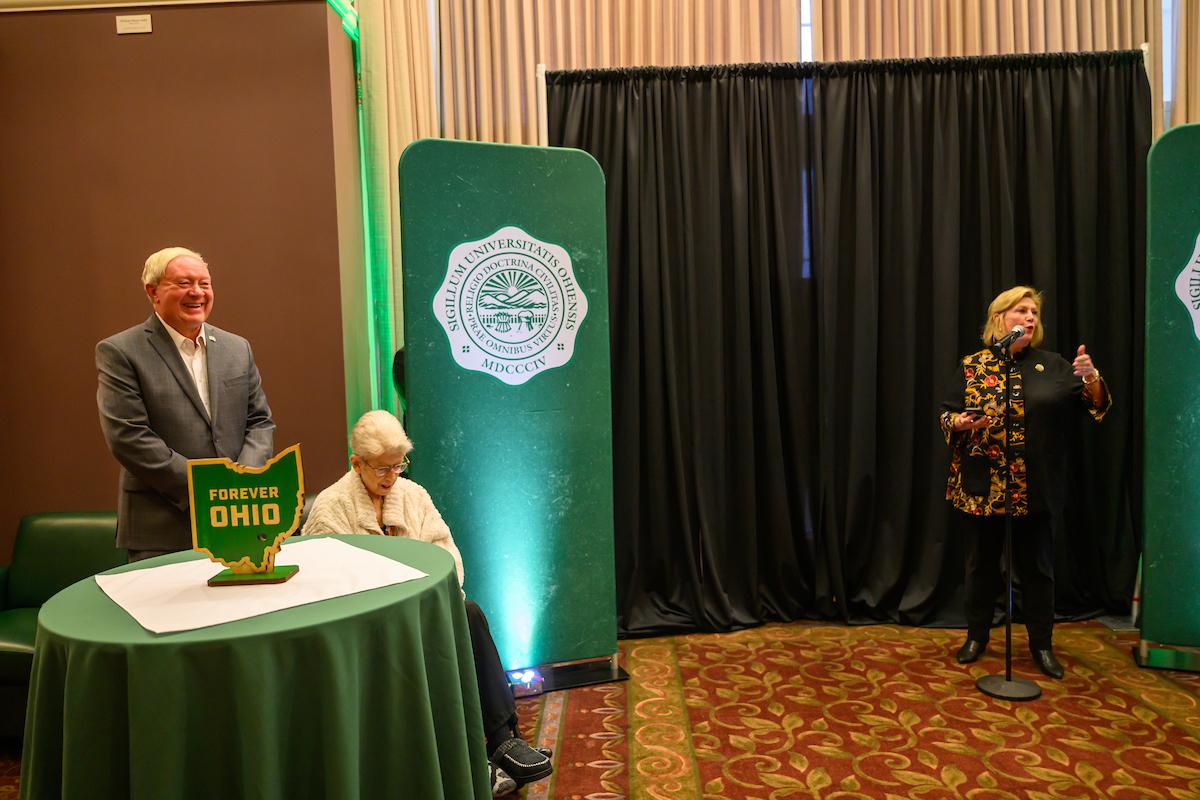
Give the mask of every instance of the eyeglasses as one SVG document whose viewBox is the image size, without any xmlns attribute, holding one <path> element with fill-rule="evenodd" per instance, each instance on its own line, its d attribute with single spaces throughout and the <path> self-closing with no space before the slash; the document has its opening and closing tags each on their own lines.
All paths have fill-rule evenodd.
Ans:
<svg viewBox="0 0 1200 800">
<path fill-rule="evenodd" d="M 365 465 L 372 470 L 377 477 L 383 477 L 389 474 L 399 474 L 407 470 L 410 464 L 410 459 L 406 456 L 399 463 L 392 465 L 377 467 L 364 460 Z"/>
</svg>

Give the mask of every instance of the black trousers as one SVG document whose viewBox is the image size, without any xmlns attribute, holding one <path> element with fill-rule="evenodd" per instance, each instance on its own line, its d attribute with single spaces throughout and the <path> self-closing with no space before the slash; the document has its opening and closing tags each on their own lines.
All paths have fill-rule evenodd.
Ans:
<svg viewBox="0 0 1200 800">
<path fill-rule="evenodd" d="M 1054 614 L 1054 562 L 1053 521 L 1048 512 L 1013 518 L 1013 558 L 1016 576 L 1020 578 L 1022 611 L 1031 649 L 1051 649 Z M 984 642 L 988 641 L 997 597 L 1004 591 L 1002 565 L 1005 531 L 1005 516 L 979 516 L 960 514 L 966 547 L 965 592 L 965 609 L 969 638 Z"/>
<path fill-rule="evenodd" d="M 477 603 L 468 599 L 465 603 L 473 653 L 480 702 L 489 755 L 502 743 L 516 734 L 518 724 L 515 701 L 506 672 L 503 667 L 485 615 Z"/>
</svg>

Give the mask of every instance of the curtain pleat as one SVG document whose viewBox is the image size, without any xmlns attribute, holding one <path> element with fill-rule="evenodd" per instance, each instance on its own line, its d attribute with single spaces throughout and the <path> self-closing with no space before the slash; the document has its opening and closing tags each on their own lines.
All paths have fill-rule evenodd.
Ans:
<svg viewBox="0 0 1200 800">
<path fill-rule="evenodd" d="M 547 76 L 550 144 L 582 148 L 596 156 L 607 178 L 613 389 L 618 617 L 623 633 L 729 629 L 771 620 L 803 617 L 961 625 L 962 551 L 944 497 L 948 453 L 936 424 L 937 408 L 958 357 L 976 349 L 987 302 L 1016 282 L 1045 289 L 1046 349 L 1069 354 L 1083 341 L 1102 367 L 1118 402 L 1101 427 L 1071 431 L 1070 503 L 1058 524 L 1058 609 L 1063 615 L 1127 611 L 1138 551 L 1146 152 L 1150 141 L 1149 89 L 1138 52 L 1121 52 L 737 67 L 556 72 Z"/>
<path fill-rule="evenodd" d="M 816 61 L 823 61 L 1015 54 L 1020 53 L 1130 50 L 1149 44 L 1148 74 L 1152 91 L 1155 136 L 1161 133 L 1163 116 L 1161 46 L 1162 0 L 925 0 L 812 0 L 814 53 Z"/>
<path fill-rule="evenodd" d="M 552 144 L 584 147 L 599 158 L 607 180 L 616 460 L 621 464 L 615 506 L 620 537 L 616 548 L 622 628 L 629 631 L 696 628 L 729 629 L 755 624 L 762 619 L 836 614 L 819 543 L 811 539 L 817 430 L 805 366 L 814 360 L 815 291 L 807 275 L 807 192 L 798 190 L 811 167 L 808 83 L 791 72 L 776 77 L 745 67 L 632 71 L 581 82 L 574 92 L 561 83 L 549 92 Z"/>
<path fill-rule="evenodd" d="M 1200 0 L 1176 0 L 1175 61 L 1175 81 L 1170 122 L 1172 126 L 1187 123 L 1200 123 Z"/>
<path fill-rule="evenodd" d="M 1134 49 L 1144 42 L 1159 43 L 1162 5 L 1156 0 L 980 0 L 974 3 L 957 0 L 813 0 L 813 48 L 818 61 L 929 57 L 1013 53 Z"/>
<path fill-rule="evenodd" d="M 536 84 L 535 68 L 540 62 L 552 70 L 657 65 L 685 65 L 798 60 L 797 12 L 794 0 L 670 0 L 643 3 L 636 0 L 438 0 L 443 135 L 450 138 L 537 144 Z"/>
<path fill-rule="evenodd" d="M 359 17 L 363 121 L 362 133 L 367 195 L 366 241 L 374 263 L 385 266 L 377 274 L 398 276 L 400 264 L 399 219 L 398 196 L 394 186 L 396 165 L 404 148 L 414 139 L 439 135 L 433 84 L 429 20 L 424 3 L 408 0 L 383 0 L 360 4 Z M 397 277 L 375 299 L 373 318 L 387 317 L 393 341 L 378 343 L 388 360 L 381 366 L 381 386 L 390 386 L 391 351 L 402 344 L 401 311 L 403 305 L 402 284 Z"/>
</svg>

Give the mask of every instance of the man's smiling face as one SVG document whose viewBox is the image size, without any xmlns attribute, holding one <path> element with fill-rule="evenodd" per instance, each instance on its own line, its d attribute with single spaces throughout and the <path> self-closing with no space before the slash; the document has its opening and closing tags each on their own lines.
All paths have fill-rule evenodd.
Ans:
<svg viewBox="0 0 1200 800">
<path fill-rule="evenodd" d="M 158 315 L 171 327 L 184 336 L 194 339 L 211 312 L 214 296 L 211 278 L 207 265 L 199 259 L 189 256 L 178 256 L 169 263 L 157 285 L 146 285 L 146 291 Z"/>
</svg>

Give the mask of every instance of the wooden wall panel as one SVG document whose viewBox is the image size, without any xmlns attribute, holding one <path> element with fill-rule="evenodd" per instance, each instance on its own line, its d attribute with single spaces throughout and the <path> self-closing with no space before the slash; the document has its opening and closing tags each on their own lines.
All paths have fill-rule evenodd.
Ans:
<svg viewBox="0 0 1200 800">
<path fill-rule="evenodd" d="M 330 63 L 351 56 L 328 35 L 331 14 L 322 0 L 299 2 L 33 12 L 0 14 L 0 344 L 2 444 L 0 467 L 0 561 L 7 561 L 17 522 L 25 512 L 115 508 L 117 468 L 100 435 L 95 402 L 94 345 L 99 339 L 143 320 L 151 310 L 140 284 L 140 266 L 150 251 L 177 243 L 200 251 L 211 265 L 216 297 L 211 322 L 250 339 L 277 423 L 276 446 L 302 442 L 307 486 L 321 489 L 346 469 L 333 108 L 346 108 L 331 91 L 331 77 L 347 74 Z M 151 13 L 153 33 L 116 36 L 115 14 Z"/>
</svg>

